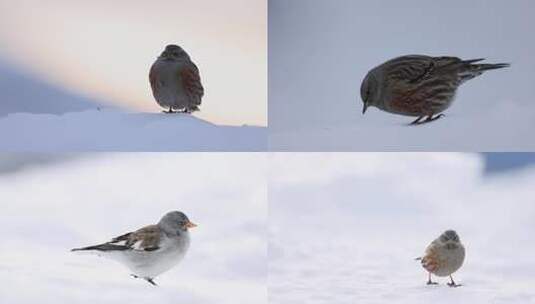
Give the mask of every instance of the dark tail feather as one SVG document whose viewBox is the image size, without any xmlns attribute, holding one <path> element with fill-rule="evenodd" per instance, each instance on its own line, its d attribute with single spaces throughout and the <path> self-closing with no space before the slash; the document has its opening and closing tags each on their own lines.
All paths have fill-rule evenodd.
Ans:
<svg viewBox="0 0 535 304">
<path fill-rule="evenodd" d="M 477 71 L 484 71 L 498 69 L 510 67 L 510 64 L 508 63 L 499 63 L 497 64 L 476 64 L 471 66 L 472 68 L 473 69 Z"/>
<path fill-rule="evenodd" d="M 461 83 L 474 78 L 481 75 L 484 71 L 499 69 L 509 67 L 510 65 L 509 63 L 487 64 L 472 64 L 481 61 L 485 59 L 473 59 L 469 60 L 462 61 L 462 65 L 460 70 L 461 70 L 459 74 L 461 78 Z"/>
<path fill-rule="evenodd" d="M 129 247 L 119 245 L 109 244 L 105 243 L 105 244 L 96 245 L 92 246 L 71 249 L 71 251 L 85 251 L 89 250 L 108 251 L 115 251 L 119 250 L 120 251 L 129 249 L 127 248 Z"/>
<path fill-rule="evenodd" d="M 477 58 L 479 59 L 463 60 L 462 63 L 467 64 L 471 64 L 477 62 L 479 62 L 485 60 L 485 58 Z"/>
</svg>

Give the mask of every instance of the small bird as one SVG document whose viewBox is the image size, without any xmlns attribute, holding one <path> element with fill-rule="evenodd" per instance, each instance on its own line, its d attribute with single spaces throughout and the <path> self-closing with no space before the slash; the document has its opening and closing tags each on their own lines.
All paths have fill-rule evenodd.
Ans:
<svg viewBox="0 0 535 304">
<path fill-rule="evenodd" d="M 190 245 L 190 238 L 188 229 L 198 226 L 192 223 L 184 213 L 177 211 L 172 211 L 163 216 L 157 225 L 149 225 L 134 232 L 130 232 L 114 238 L 110 241 L 102 244 L 80 248 L 73 249 L 70 251 L 89 251 L 115 260 L 127 266 L 132 272 L 133 278 L 142 278 L 151 284 L 157 286 L 153 279 L 160 274 L 168 270 L 180 262 L 185 255 Z"/>
<path fill-rule="evenodd" d="M 451 275 L 458 270 L 463 264 L 465 256 L 465 247 L 461 244 L 458 234 L 453 230 L 447 230 L 430 244 L 426 249 L 424 256 L 416 259 L 421 261 L 421 265 L 429 272 L 427 285 L 439 284 L 431 280 L 431 274 L 441 277 L 449 276 L 451 281 L 447 286 L 454 287 L 462 286 L 455 283 Z"/>
<path fill-rule="evenodd" d="M 204 91 L 197 66 L 192 62 L 189 56 L 180 46 L 174 45 L 167 45 L 165 49 L 153 64 L 150 69 L 149 78 L 154 98 L 161 107 L 168 108 L 167 113 L 174 113 L 175 110 L 185 113 L 191 113 L 199 110 Z"/>
<path fill-rule="evenodd" d="M 422 55 L 409 55 L 396 58 L 382 64 L 368 72 L 361 85 L 361 96 L 363 103 L 363 115 L 369 106 L 374 106 L 384 111 L 402 115 L 419 117 L 411 124 L 420 124 L 430 122 L 443 117 L 443 114 L 438 114 L 449 108 L 453 101 L 458 87 L 466 81 L 481 75 L 485 71 L 509 67 L 508 63 L 488 64 L 475 64 L 485 59 L 462 60 L 456 57 L 434 57 Z"/>
</svg>

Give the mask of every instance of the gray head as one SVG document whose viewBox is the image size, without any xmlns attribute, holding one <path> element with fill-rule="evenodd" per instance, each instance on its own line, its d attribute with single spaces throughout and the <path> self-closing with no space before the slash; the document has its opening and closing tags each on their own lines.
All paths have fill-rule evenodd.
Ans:
<svg viewBox="0 0 535 304">
<path fill-rule="evenodd" d="M 190 228 L 196 227 L 197 225 L 191 222 L 185 214 L 179 211 L 173 211 L 168 213 L 160 220 L 158 224 L 164 231 L 172 233 L 173 232 L 179 234 L 182 232 L 186 232 Z"/>
<path fill-rule="evenodd" d="M 378 89 L 379 89 L 377 78 L 375 76 L 373 71 L 370 71 L 366 76 L 363 81 L 361 85 L 361 90 L 360 92 L 363 103 L 363 109 L 362 113 L 364 114 L 369 106 L 376 106 L 379 100 L 379 93 Z"/>
<path fill-rule="evenodd" d="M 190 58 L 188 54 L 179 46 L 175 45 L 167 45 L 165 49 L 158 58 L 170 61 L 183 60 L 190 60 Z"/>
<path fill-rule="evenodd" d="M 446 242 L 450 242 L 459 243 L 460 241 L 458 234 L 453 230 L 448 230 L 444 232 L 440 237 L 441 242 L 446 243 Z"/>
</svg>

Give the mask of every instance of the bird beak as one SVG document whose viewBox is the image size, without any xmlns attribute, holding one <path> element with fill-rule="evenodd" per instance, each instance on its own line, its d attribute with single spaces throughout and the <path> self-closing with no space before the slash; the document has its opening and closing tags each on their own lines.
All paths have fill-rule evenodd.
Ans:
<svg viewBox="0 0 535 304">
<path fill-rule="evenodd" d="M 188 228 L 192 228 L 197 227 L 197 225 L 191 222 L 189 222 L 185 224 L 185 227 Z"/>
<path fill-rule="evenodd" d="M 364 103 L 362 112 L 363 116 L 367 110 L 368 106 L 368 104 L 366 103 Z"/>
</svg>

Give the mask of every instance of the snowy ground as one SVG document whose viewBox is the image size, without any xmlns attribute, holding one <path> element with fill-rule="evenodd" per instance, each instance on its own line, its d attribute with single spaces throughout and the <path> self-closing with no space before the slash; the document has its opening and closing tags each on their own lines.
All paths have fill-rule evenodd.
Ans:
<svg viewBox="0 0 535 304">
<path fill-rule="evenodd" d="M 245 126 L 240 127 L 217 125 L 202 120 L 190 115 L 178 114 L 150 113 L 127 113 L 115 110 L 90 110 L 82 112 L 72 112 L 61 115 L 47 114 L 13 113 L 0 118 L 0 151 L 35 151 L 39 152 L 92 151 L 265 151 L 267 147 L 267 128 L 263 127 Z"/>
<path fill-rule="evenodd" d="M 535 151 L 535 141 L 530 140 L 535 129 L 535 87 L 531 84 L 535 71 L 535 43 L 528 39 L 535 24 L 531 13 L 535 8 L 534 1 L 516 0 L 509 2 L 477 0 L 467 2 L 459 0 L 444 2 L 417 0 L 396 3 L 386 0 L 371 1 L 269 0 L 269 107 L 270 149 L 278 151 Z M 489 72 L 465 84 L 460 88 L 453 104 L 445 113 L 446 117 L 429 125 L 414 127 L 407 126 L 414 118 L 388 114 L 371 107 L 363 117 L 360 93 L 361 82 L 370 69 L 392 58 L 408 54 L 448 55 L 464 58 L 487 58 L 487 62 L 511 62 L 511 68 Z"/>
<path fill-rule="evenodd" d="M 267 210 L 265 178 L 265 156 L 256 154 L 181 154 L 129 154 L 69 155 L 67 162 L 46 163 L 37 167 L 29 165 L 14 173 L 0 175 L 0 188 L 2 207 L 0 215 L 3 235 L 0 253 L 0 303 L 7 303 L 266 303 L 266 218 Z M 105 241 L 117 235 L 155 222 L 169 210 L 182 210 L 199 226 L 191 231 L 192 242 L 189 252 L 179 265 L 157 278 L 158 287 L 154 287 L 141 280 L 131 278 L 127 269 L 115 262 L 94 256 L 78 255 L 68 252 L 71 248 Z"/>
<path fill-rule="evenodd" d="M 499 174 L 484 175 L 482 158 L 477 155 L 455 154 L 278 154 L 272 157 L 269 190 L 269 303 L 535 303 L 535 270 L 533 237 L 535 210 L 535 166 Z M 467 249 L 465 264 L 453 277 L 464 287 L 453 289 L 445 285 L 446 278 L 438 278 L 439 286 L 426 286 L 426 273 L 414 258 L 421 255 L 426 245 L 443 231 L 450 228 L 456 229 Z"/>
<path fill-rule="evenodd" d="M 271 151 L 370 151 L 387 151 L 391 152 L 408 151 L 432 151 L 455 152 L 462 151 L 517 152 L 521 151 L 526 152 L 535 151 L 535 140 L 531 140 L 532 134 L 535 130 L 535 109 L 526 111 L 524 106 L 510 102 L 499 102 L 501 103 L 463 114 L 460 103 L 455 108 L 447 112 L 444 118 L 427 125 L 408 126 L 415 118 L 389 115 L 374 108 L 370 108 L 364 117 L 355 104 L 353 110 L 353 120 L 335 122 L 331 125 L 313 125 L 306 127 L 283 131 L 270 129 L 269 138 L 269 146 Z"/>
</svg>

